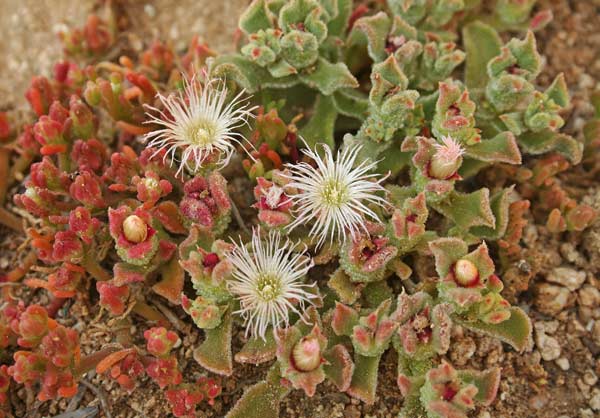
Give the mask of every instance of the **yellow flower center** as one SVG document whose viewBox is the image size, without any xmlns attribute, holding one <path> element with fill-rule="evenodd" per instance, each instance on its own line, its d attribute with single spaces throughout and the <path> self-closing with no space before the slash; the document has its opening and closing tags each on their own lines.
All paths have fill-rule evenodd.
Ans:
<svg viewBox="0 0 600 418">
<path fill-rule="evenodd" d="M 336 181 L 329 181 L 324 187 L 321 194 L 324 203 L 330 206 L 334 206 L 338 207 L 346 203 L 347 199 L 347 190 L 340 182 Z"/>
<path fill-rule="evenodd" d="M 257 292 L 262 299 L 267 302 L 273 301 L 279 296 L 280 292 L 280 280 L 275 276 L 271 274 L 262 274 L 257 281 Z"/>
<path fill-rule="evenodd" d="M 200 121 L 195 123 L 188 127 L 186 135 L 189 140 L 196 145 L 201 146 L 205 146 L 213 142 L 216 130 L 214 124 L 210 123 L 206 121 Z"/>
</svg>

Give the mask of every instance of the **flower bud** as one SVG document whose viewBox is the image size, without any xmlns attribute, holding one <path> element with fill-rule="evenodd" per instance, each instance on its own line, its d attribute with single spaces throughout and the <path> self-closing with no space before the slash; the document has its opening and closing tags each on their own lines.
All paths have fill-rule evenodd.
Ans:
<svg viewBox="0 0 600 418">
<path fill-rule="evenodd" d="M 464 151 L 458 142 L 457 142 L 450 137 L 442 137 L 443 144 L 435 144 L 436 151 L 434 155 L 432 156 L 429 167 L 429 175 L 433 178 L 440 180 L 448 179 L 454 176 L 462 163 L 462 155 Z"/>
<path fill-rule="evenodd" d="M 455 264 L 454 268 L 454 272 L 455 278 L 458 284 L 465 287 L 469 287 L 474 285 L 478 283 L 479 279 L 479 272 L 477 268 L 474 263 L 468 260 L 464 259 L 459 259 Z"/>
<path fill-rule="evenodd" d="M 315 370 L 321 363 L 321 356 L 319 340 L 314 336 L 310 335 L 302 338 L 294 347 L 292 353 L 292 358 L 294 366 L 299 370 L 305 372 L 309 372 Z"/>
<path fill-rule="evenodd" d="M 125 237 L 128 241 L 135 243 L 139 243 L 145 241 L 147 237 L 147 225 L 143 219 L 136 215 L 129 215 L 123 222 L 123 229 Z"/>
</svg>

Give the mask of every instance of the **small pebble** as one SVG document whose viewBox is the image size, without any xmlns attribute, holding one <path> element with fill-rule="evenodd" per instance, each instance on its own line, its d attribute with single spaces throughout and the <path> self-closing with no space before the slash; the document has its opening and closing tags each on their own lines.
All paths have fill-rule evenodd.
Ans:
<svg viewBox="0 0 600 418">
<path fill-rule="evenodd" d="M 592 396 L 589 402 L 589 406 L 595 411 L 600 411 L 600 389 L 596 388 L 592 391 Z"/>
<path fill-rule="evenodd" d="M 553 337 L 549 336 L 544 333 L 540 332 L 536 332 L 536 344 L 539 350 L 542 357 L 545 361 L 550 361 L 555 360 L 559 358 L 561 353 L 561 347 L 557 340 Z"/>
<path fill-rule="evenodd" d="M 557 359 L 556 358 L 555 362 L 561 370 L 566 371 L 570 369 L 570 363 L 568 359 L 564 357 L 561 357 Z"/>
<path fill-rule="evenodd" d="M 569 267 L 557 267 L 548 274 L 546 278 L 547 281 L 560 284 L 572 291 L 579 289 L 586 279 L 586 273 L 583 271 L 578 271 Z"/>
<path fill-rule="evenodd" d="M 586 384 L 590 386 L 594 386 L 597 382 L 598 381 L 598 377 L 596 375 L 593 370 L 589 369 L 585 371 L 583 376 L 583 380 Z"/>
</svg>

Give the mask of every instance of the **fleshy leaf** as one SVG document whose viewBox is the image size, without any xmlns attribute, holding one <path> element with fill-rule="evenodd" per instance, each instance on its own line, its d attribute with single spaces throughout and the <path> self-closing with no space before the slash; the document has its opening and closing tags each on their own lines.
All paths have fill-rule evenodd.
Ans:
<svg viewBox="0 0 600 418">
<path fill-rule="evenodd" d="M 284 77 L 276 78 L 271 75 L 267 69 L 263 68 L 244 57 L 236 55 L 223 55 L 214 59 L 211 63 L 211 75 L 214 77 L 223 77 L 229 80 L 233 80 L 249 93 L 254 93 L 260 88 L 284 88 L 291 87 L 298 84 L 299 80 L 296 75 L 292 75 Z"/>
<path fill-rule="evenodd" d="M 340 114 L 362 120 L 367 116 L 368 106 L 369 106 L 368 97 L 362 93 L 354 89 L 338 89 L 332 96 L 335 107 Z"/>
<path fill-rule="evenodd" d="M 256 365 L 274 359 L 276 354 L 276 343 L 272 332 L 268 331 L 266 334 L 266 342 L 261 338 L 252 338 L 247 341 L 239 352 L 235 354 L 235 360 L 240 363 L 247 363 Z"/>
<path fill-rule="evenodd" d="M 447 198 L 440 202 L 433 205 L 436 210 L 451 220 L 462 230 L 467 230 L 472 227 L 481 226 L 494 227 L 496 221 L 490 205 L 489 191 L 486 187 L 474 192 L 466 194 L 454 191 L 450 192 Z"/>
<path fill-rule="evenodd" d="M 229 308 L 223 316 L 221 324 L 217 328 L 205 330 L 205 339 L 199 347 L 194 350 L 194 358 L 201 366 L 214 373 L 227 376 L 231 375 L 233 371 L 232 362 L 231 342 L 232 334 L 232 316 Z"/>
<path fill-rule="evenodd" d="M 161 268 L 161 275 L 162 279 L 151 288 L 157 294 L 168 300 L 172 303 L 177 305 L 180 303 L 180 299 L 184 284 L 185 277 L 183 268 L 181 266 L 177 257 L 173 257 L 166 265 Z"/>
<path fill-rule="evenodd" d="M 513 307 L 509 309 L 511 314 L 510 318 L 498 324 L 490 324 L 480 321 L 466 321 L 459 317 L 454 318 L 457 323 L 475 331 L 479 331 L 485 334 L 499 339 L 504 342 L 509 344 L 518 351 L 523 351 L 532 347 L 532 328 L 531 321 L 524 311 L 517 307 Z"/>
<path fill-rule="evenodd" d="M 326 376 L 335 384 L 339 391 L 346 391 L 350 386 L 355 366 L 345 346 L 341 344 L 338 344 L 331 348 L 325 355 L 325 357 L 329 364 L 323 365 Z"/>
<path fill-rule="evenodd" d="M 466 53 L 465 80 L 468 88 L 481 88 L 485 86 L 488 80 L 487 67 L 489 60 L 500 54 L 500 49 L 502 45 L 501 39 L 494 28 L 479 21 L 476 21 L 465 26 L 462 32 L 464 45 Z"/>
<path fill-rule="evenodd" d="M 352 396 L 368 404 L 373 404 L 375 401 L 378 373 L 378 368 L 381 356 L 370 357 L 362 356 L 356 353 L 355 358 L 355 367 L 350 386 L 346 392 Z"/>
<path fill-rule="evenodd" d="M 501 372 L 499 368 L 496 367 L 482 372 L 473 370 L 462 370 L 458 371 L 458 374 L 461 379 L 476 386 L 478 391 L 474 398 L 478 402 L 485 406 L 490 405 L 495 398 L 499 387 Z"/>
<path fill-rule="evenodd" d="M 278 366 L 274 366 L 269 372 L 265 380 L 254 385 L 245 391 L 243 395 L 224 418 L 279 418 L 280 401 L 291 391 L 288 387 L 281 385 L 278 370 Z"/>
<path fill-rule="evenodd" d="M 509 206 L 511 202 L 510 198 L 513 188 L 512 186 L 501 190 L 491 198 L 490 205 L 496 221 L 493 228 L 482 226 L 471 228 L 470 233 L 482 238 L 496 240 L 504 236 L 508 225 L 509 217 Z"/>
<path fill-rule="evenodd" d="M 299 75 L 300 79 L 307 85 L 312 88 L 318 89 L 323 95 L 330 95 L 337 90 L 344 88 L 354 88 L 358 87 L 358 82 L 343 63 L 339 63 L 333 64 L 322 58 L 319 58 L 314 68 L 308 73 L 303 73 Z"/>
<path fill-rule="evenodd" d="M 335 146 L 334 137 L 334 127 L 337 116 L 336 108 L 331 97 L 325 96 L 318 96 L 315 103 L 312 116 L 306 125 L 300 131 L 300 135 L 306 142 L 311 149 L 314 148 L 317 143 L 321 142 L 327 144 L 332 150 Z"/>
<path fill-rule="evenodd" d="M 247 34 L 255 33 L 262 29 L 263 30 L 270 28 L 273 26 L 274 17 L 268 8 L 267 1 L 265 0 L 254 0 L 248 7 L 240 17 L 238 26 Z"/>
<path fill-rule="evenodd" d="M 548 152 L 555 151 L 563 155 L 570 160 L 573 164 L 577 164 L 581 161 L 583 150 L 583 145 L 570 135 L 553 132 L 548 130 L 537 132 L 527 132 L 519 137 L 519 143 L 525 152 L 535 155 L 543 154 Z"/>
<path fill-rule="evenodd" d="M 476 144 L 467 148 L 465 154 L 469 157 L 480 161 L 489 162 L 493 162 L 513 164 L 521 164 L 521 154 L 514 135 L 510 132 L 503 132 L 488 140 L 483 140 Z"/>
<path fill-rule="evenodd" d="M 375 62 L 383 61 L 388 55 L 385 49 L 387 38 L 391 28 L 391 20 L 385 12 L 380 12 L 374 15 L 360 18 L 355 23 L 349 37 L 349 42 L 361 36 L 366 38 L 368 53 L 371 59 Z"/>
<path fill-rule="evenodd" d="M 352 282 L 349 276 L 345 273 L 343 269 L 339 268 L 331 275 L 327 285 L 335 291 L 341 302 L 348 304 L 354 303 L 360 297 L 362 288 L 364 287 L 364 284 Z"/>
</svg>

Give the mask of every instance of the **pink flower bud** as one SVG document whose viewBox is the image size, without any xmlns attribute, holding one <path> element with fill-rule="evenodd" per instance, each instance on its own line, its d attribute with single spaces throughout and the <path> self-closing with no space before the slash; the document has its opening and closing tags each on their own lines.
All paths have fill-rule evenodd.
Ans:
<svg viewBox="0 0 600 418">
<path fill-rule="evenodd" d="M 469 260 L 464 259 L 460 259 L 455 263 L 454 268 L 454 275 L 456 282 L 460 285 L 464 287 L 470 287 L 474 286 L 478 284 L 480 279 L 479 272 L 477 268 L 474 263 Z"/>
<path fill-rule="evenodd" d="M 125 237 L 128 241 L 136 244 L 145 241 L 147 237 L 148 233 L 148 226 L 145 221 L 136 215 L 129 215 L 123 222 L 123 230 Z"/>
<path fill-rule="evenodd" d="M 430 161 L 428 173 L 430 177 L 440 180 L 444 180 L 449 179 L 457 175 L 457 171 L 462 163 L 462 156 L 464 151 L 460 144 L 449 136 L 442 138 L 442 144 L 436 143 L 434 146 L 436 150 Z"/>
<path fill-rule="evenodd" d="M 303 372 L 309 372 L 316 369 L 320 365 L 322 361 L 320 343 L 317 337 L 309 335 L 302 338 L 294 347 L 292 353 L 292 363 L 295 368 Z"/>
</svg>

